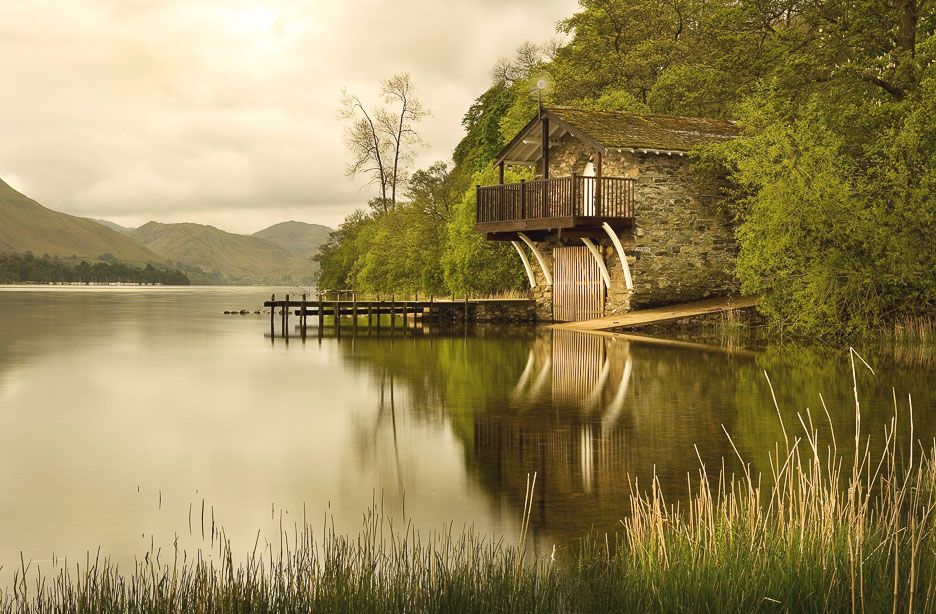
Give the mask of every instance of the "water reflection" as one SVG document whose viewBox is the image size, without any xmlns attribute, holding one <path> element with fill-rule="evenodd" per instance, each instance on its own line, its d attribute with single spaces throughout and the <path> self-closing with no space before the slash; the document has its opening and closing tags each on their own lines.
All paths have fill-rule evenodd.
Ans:
<svg viewBox="0 0 936 614">
<path fill-rule="evenodd" d="M 270 343 L 268 316 L 223 316 L 223 309 L 253 309 L 272 291 L 251 289 L 0 290 L 0 563 L 57 554 L 75 557 L 100 546 L 123 562 L 155 543 L 170 544 L 178 533 L 183 547 L 207 547 L 187 529 L 189 506 L 205 503 L 237 547 L 250 549 L 259 530 L 275 544 L 281 513 L 289 521 L 330 511 L 339 530 L 356 531 L 363 511 L 375 501 L 421 528 L 472 525 L 480 532 L 515 540 L 528 474 L 538 475 L 531 530 L 541 548 L 572 541 L 588 530 L 613 531 L 627 511 L 628 494 L 635 483 L 644 488 L 656 475 L 671 502 L 689 496 L 689 477 L 704 463 L 711 470 L 741 468 L 725 430 L 755 472 L 769 473 L 768 453 L 784 437 L 763 371 L 769 372 L 787 430 L 796 431 L 800 413 L 826 436 L 834 427 L 839 449 L 848 452 L 854 423 L 849 355 L 776 348 L 754 354 L 683 343 L 524 328 L 429 329 L 381 336 L 355 335 Z M 914 434 L 925 441 L 936 435 L 931 361 L 907 363 L 876 355 L 867 357 L 876 372 L 857 371 L 865 428 L 875 448 L 891 415 L 895 388 L 900 402 L 899 438 L 909 443 L 908 393 L 914 397 Z"/>
<path fill-rule="evenodd" d="M 784 437 L 780 419 L 795 436 L 802 433 L 799 419 L 812 420 L 823 441 L 830 443 L 833 430 L 838 434 L 837 450 L 849 455 L 853 447 L 854 408 L 848 355 L 773 350 L 761 353 L 634 337 L 586 335 L 569 331 L 537 331 L 481 330 L 473 337 L 419 337 L 400 341 L 358 339 L 342 345 L 344 358 L 356 368 L 374 370 L 406 390 L 412 403 L 406 408 L 427 421 L 444 416 L 463 445 L 466 468 L 503 515 L 520 517 L 528 474 L 537 473 L 532 531 L 541 542 L 568 542 L 590 530 L 612 530 L 628 512 L 629 494 L 658 479 L 669 501 L 686 500 L 702 465 L 710 472 L 740 472 L 743 467 L 731 442 L 755 473 L 770 474 L 770 454 Z M 893 414 L 891 386 L 899 383 L 916 404 L 915 435 L 924 440 L 936 434 L 933 412 L 921 412 L 919 407 L 933 407 L 929 373 L 878 360 L 877 373 L 857 372 L 864 410 L 863 424 L 874 451 L 882 444 L 884 426 Z M 909 446 L 909 421 L 902 417 L 897 433 Z M 765 371 L 771 373 L 781 412 L 776 411 Z M 822 397 L 828 409 L 828 418 L 819 404 Z M 391 419 L 385 427 L 396 429 Z"/>
</svg>

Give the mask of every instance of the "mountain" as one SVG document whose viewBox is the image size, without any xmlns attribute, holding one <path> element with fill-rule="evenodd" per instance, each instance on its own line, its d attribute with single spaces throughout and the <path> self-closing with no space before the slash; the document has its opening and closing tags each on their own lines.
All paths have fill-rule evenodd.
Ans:
<svg viewBox="0 0 936 614">
<path fill-rule="evenodd" d="M 288 221 L 273 225 L 255 233 L 251 236 L 260 238 L 279 246 L 296 255 L 308 257 L 317 254 L 333 229 L 326 226 L 295 221 Z"/>
<path fill-rule="evenodd" d="M 22 194 L 0 180 L 0 252 L 24 252 L 29 251 L 38 256 L 47 253 L 52 256 L 97 258 L 104 254 L 110 254 L 117 260 L 141 263 L 149 262 L 160 263 L 165 259 L 126 236 L 107 227 L 90 220 L 50 210 Z"/>
<path fill-rule="evenodd" d="M 300 257 L 271 242 L 258 237 L 228 233 L 212 226 L 190 223 L 165 224 L 154 222 L 149 222 L 141 227 L 131 230 L 128 236 L 147 248 L 174 262 L 196 267 L 207 274 L 217 273 L 224 277 L 226 282 L 239 283 L 273 283 L 290 282 L 304 283 L 312 280 L 317 267 L 310 257 Z"/>
<path fill-rule="evenodd" d="M 98 224 L 102 225 L 120 233 L 124 234 L 128 234 L 132 229 L 127 227 L 122 226 L 113 222 L 107 220 L 94 218 L 85 218 Z"/>
</svg>

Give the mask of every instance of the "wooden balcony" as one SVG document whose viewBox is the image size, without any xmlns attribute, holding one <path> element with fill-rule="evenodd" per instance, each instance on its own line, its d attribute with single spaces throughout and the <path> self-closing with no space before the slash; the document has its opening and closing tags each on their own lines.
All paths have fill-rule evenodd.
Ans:
<svg viewBox="0 0 936 614">
<path fill-rule="evenodd" d="M 634 217 L 635 179 L 619 177 L 590 177 L 574 176 L 524 181 L 517 183 L 477 187 L 476 216 L 476 230 L 487 234 L 490 239 L 511 238 L 507 235 L 498 237 L 499 233 L 564 230 L 570 229 L 597 230 L 606 222 L 617 228 L 631 226 Z"/>
</svg>

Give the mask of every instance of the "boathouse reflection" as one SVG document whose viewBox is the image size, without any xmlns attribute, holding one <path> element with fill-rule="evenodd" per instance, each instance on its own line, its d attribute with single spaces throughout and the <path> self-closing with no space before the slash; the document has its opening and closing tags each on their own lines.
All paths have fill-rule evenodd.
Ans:
<svg viewBox="0 0 936 614">
<path fill-rule="evenodd" d="M 531 531 L 538 541 L 552 539 L 562 541 L 580 536 L 587 530 L 612 530 L 627 513 L 630 489 L 648 487 L 655 475 L 672 501 L 688 496 L 687 474 L 696 475 L 700 460 L 713 468 L 733 463 L 734 455 L 720 426 L 731 429 L 735 417 L 731 402 L 736 386 L 726 363 L 738 359 L 729 353 L 665 345 L 648 345 L 625 338 L 546 330 L 536 334 L 520 333 L 513 339 L 503 332 L 466 338 L 420 338 L 382 344 L 361 339 L 347 358 L 371 370 L 385 386 L 394 377 L 398 395 L 406 397 L 406 411 L 430 417 L 441 410 L 453 433 L 462 443 L 467 471 L 485 491 L 505 518 L 519 518 L 528 474 L 537 473 Z M 379 421 L 393 432 L 402 403 L 390 408 L 387 394 Z M 398 442 L 393 436 L 393 457 L 399 462 Z M 396 478 L 387 482 L 388 490 L 399 486 Z M 384 463 L 390 461 L 385 446 Z"/>
<path fill-rule="evenodd" d="M 589 335 L 567 331 L 555 331 L 536 340 L 531 346 L 526 365 L 511 395 L 511 404 L 500 409 L 491 407 L 475 414 L 472 447 L 478 477 L 506 506 L 522 508 L 527 473 L 537 473 L 532 531 L 560 541 L 582 535 L 586 530 L 613 531 L 617 521 L 629 513 L 629 494 L 635 489 L 647 488 L 656 476 L 671 501 L 689 496 L 687 474 L 696 475 L 700 460 L 710 466 L 721 466 L 722 459 L 734 469 L 732 451 L 720 428 L 723 423 L 730 429 L 734 416 L 728 405 L 717 402 L 734 394 L 731 378 L 701 378 L 706 362 L 719 363 L 731 358 L 717 352 L 708 354 L 671 347 L 648 346 L 618 337 Z"/>
</svg>

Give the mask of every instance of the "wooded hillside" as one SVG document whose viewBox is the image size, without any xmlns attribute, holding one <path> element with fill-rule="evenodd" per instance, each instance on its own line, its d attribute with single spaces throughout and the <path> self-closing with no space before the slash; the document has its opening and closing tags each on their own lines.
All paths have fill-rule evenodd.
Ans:
<svg viewBox="0 0 936 614">
<path fill-rule="evenodd" d="M 387 212 L 361 210 L 348 218 L 321 254 L 323 287 L 435 292 L 481 292 L 523 287 L 522 269 L 508 246 L 484 242 L 473 230 L 474 185 L 497 181 L 490 164 L 494 154 L 536 111 L 535 82 L 548 81 L 544 102 L 580 107 L 736 119 L 744 126 L 745 137 L 701 153 L 696 163 L 730 176 L 741 251 L 736 270 L 745 292 L 764 296 L 763 308 L 776 327 L 793 334 L 820 337 L 860 334 L 908 314 L 931 313 L 936 306 L 936 73 L 936 21 L 931 0 L 706 0 L 580 0 L 580 10 L 557 26 L 565 44 L 521 44 L 514 58 L 502 60 L 492 71 L 492 85 L 478 97 L 463 119 L 466 134 L 453 153 L 454 168 L 441 164 L 413 175 L 405 200 Z"/>
</svg>

